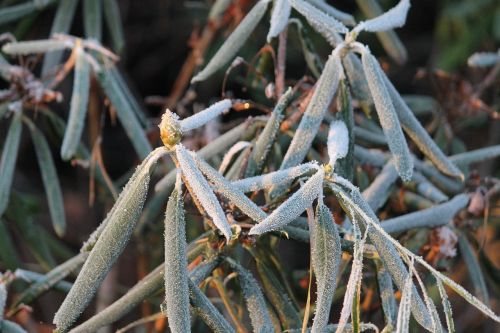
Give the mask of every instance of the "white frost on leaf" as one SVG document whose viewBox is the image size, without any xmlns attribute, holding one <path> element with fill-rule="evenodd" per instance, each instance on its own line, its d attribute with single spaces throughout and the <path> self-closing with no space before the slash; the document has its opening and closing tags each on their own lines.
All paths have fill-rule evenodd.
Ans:
<svg viewBox="0 0 500 333">
<path fill-rule="evenodd" d="M 275 0 L 273 6 L 270 24 L 270 28 L 267 37 L 268 44 L 272 38 L 277 37 L 284 29 L 288 23 L 288 21 L 291 11 L 291 5 L 289 0 Z"/>
<path fill-rule="evenodd" d="M 221 114 L 225 113 L 231 108 L 232 104 L 231 99 L 224 99 L 197 113 L 187 118 L 183 119 L 180 123 L 181 131 L 184 132 L 192 130 L 200 127 L 204 125 Z"/>
<path fill-rule="evenodd" d="M 353 29 L 354 32 L 367 31 L 372 32 L 385 31 L 403 26 L 406 22 L 407 14 L 411 5 L 409 0 L 401 0 L 397 5 L 381 15 L 369 20 L 361 22 Z"/>
<path fill-rule="evenodd" d="M 328 153 L 330 161 L 329 163 L 333 166 L 337 160 L 343 158 L 347 155 L 348 151 L 349 143 L 349 137 L 348 130 L 345 124 L 342 120 L 339 120 L 330 122 L 330 127 L 328 135 L 327 145 L 328 149 Z"/>
</svg>

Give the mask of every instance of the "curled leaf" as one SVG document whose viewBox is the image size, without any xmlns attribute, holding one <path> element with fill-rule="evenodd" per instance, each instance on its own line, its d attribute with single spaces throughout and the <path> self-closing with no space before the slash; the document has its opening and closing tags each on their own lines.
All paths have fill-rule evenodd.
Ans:
<svg viewBox="0 0 500 333">
<path fill-rule="evenodd" d="M 373 32 L 390 30 L 391 29 L 400 27 L 404 25 L 406 21 L 407 14 L 409 10 L 410 6 L 410 0 L 401 0 L 397 5 L 381 15 L 369 20 L 361 22 L 352 30 L 357 33 L 363 30 Z"/>
<path fill-rule="evenodd" d="M 324 173 L 324 171 L 321 167 L 305 184 L 261 222 L 250 229 L 249 234 L 252 235 L 258 235 L 284 226 L 295 219 L 309 207 L 310 207 L 315 199 L 322 193 Z"/>
<path fill-rule="evenodd" d="M 205 80 L 227 64 L 232 60 L 239 50 L 245 43 L 266 12 L 268 6 L 269 0 L 259 0 L 255 6 L 250 11 L 226 40 L 202 71 L 197 74 L 191 81 L 193 83 Z"/>
<path fill-rule="evenodd" d="M 317 207 L 314 226 L 311 230 L 311 259 L 317 282 L 317 295 L 315 315 L 312 328 L 313 332 L 322 332 L 328 322 L 332 300 L 336 287 L 336 283 L 338 275 L 342 252 L 340 238 L 336 224 L 332 217 L 331 211 L 320 201 Z"/>
<path fill-rule="evenodd" d="M 165 256 L 165 266 L 164 270 L 166 314 L 167 314 L 169 326 L 172 332 L 185 332 L 190 331 L 191 327 L 189 308 L 189 295 L 185 229 L 184 208 L 182 194 L 182 182 L 179 172 L 175 187 L 167 204 L 165 215 L 165 232 L 164 236 Z"/>
<path fill-rule="evenodd" d="M 77 46 L 76 51 L 76 61 L 74 75 L 73 90 L 71 99 L 69 117 L 61 148 L 61 156 L 63 160 L 69 160 L 75 155 L 81 138 L 85 122 L 88 100 L 89 96 L 90 66 L 86 59 L 85 53 L 82 47 Z"/>
<path fill-rule="evenodd" d="M 176 155 L 178 159 L 181 170 L 184 176 L 184 180 L 189 184 L 190 193 L 197 199 L 206 211 L 208 215 L 212 218 L 213 222 L 226 238 L 228 241 L 231 237 L 231 228 L 221 207 L 216 197 L 207 181 L 203 176 L 190 153 L 179 143 L 176 147 Z"/>
<path fill-rule="evenodd" d="M 395 109 L 388 91 L 385 85 L 383 72 L 378 62 L 367 49 L 362 55 L 362 59 L 363 67 L 379 118 L 390 149 L 394 155 L 397 169 L 403 181 L 407 182 L 411 180 L 413 171 L 413 160 L 411 156 L 397 116 Z"/>
</svg>

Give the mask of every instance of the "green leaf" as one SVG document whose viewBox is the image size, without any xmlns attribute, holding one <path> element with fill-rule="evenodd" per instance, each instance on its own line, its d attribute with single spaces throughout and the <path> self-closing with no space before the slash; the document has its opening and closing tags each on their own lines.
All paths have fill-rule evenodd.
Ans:
<svg viewBox="0 0 500 333">
<path fill-rule="evenodd" d="M 2 216 L 6 209 L 9 202 L 9 197 L 14 176 L 16 163 L 22 131 L 22 125 L 21 121 L 22 113 L 19 111 L 14 113 L 4 144 L 0 161 L 0 174 L 2 175 L 0 178 L 0 216 Z"/>
<path fill-rule="evenodd" d="M 44 1 L 28 1 L 24 3 L 11 6 L 0 9 L 0 25 L 2 25 L 11 22 L 16 21 L 28 15 L 37 11 L 37 10 L 41 10 L 46 6 L 52 4 L 56 0 L 48 0 Z"/>
<path fill-rule="evenodd" d="M 342 252 L 340 238 L 336 224 L 328 207 L 323 204 L 321 199 L 316 209 L 315 223 L 311 228 L 311 259 L 317 282 L 317 295 L 315 315 L 312 328 L 313 332 L 322 332 L 328 323 L 333 296 L 335 292 Z"/>
<path fill-rule="evenodd" d="M 102 39 L 102 4 L 101 0 L 83 0 L 83 18 L 85 37 L 95 39 L 99 41 Z"/>
<path fill-rule="evenodd" d="M 66 229 L 66 223 L 63 198 L 59 181 L 54 161 L 53 160 L 49 145 L 44 136 L 36 126 L 31 121 L 27 120 L 27 123 L 30 130 L 31 136 L 38 162 L 46 194 L 53 227 L 57 235 L 60 237 L 64 236 Z"/>
<path fill-rule="evenodd" d="M 267 308 L 264 296 L 256 280 L 249 271 L 244 268 L 231 258 L 226 258 L 226 260 L 230 265 L 238 274 L 238 276 L 245 299 L 253 328 L 255 332 L 273 332 L 274 330 L 272 322 L 269 314 Z"/>
<path fill-rule="evenodd" d="M 72 288 L 54 317 L 54 323 L 61 332 L 66 332 L 91 301 L 96 291 L 126 245 L 140 215 L 147 194 L 151 170 L 157 160 L 165 154 L 165 149 L 161 147 L 154 150 L 142 163 L 137 169 L 121 193 L 114 206 L 102 224 L 101 233 L 94 236 L 95 242 L 87 260 L 81 270 Z"/>
<path fill-rule="evenodd" d="M 61 158 L 66 161 L 71 159 L 76 154 L 82 134 L 85 123 L 85 117 L 87 112 L 87 108 L 89 96 L 90 82 L 90 66 L 86 58 L 86 55 L 83 48 L 77 46 L 76 51 L 76 61 L 74 73 L 73 91 L 72 92 L 70 107 L 69 116 L 61 148 Z"/>
<path fill-rule="evenodd" d="M 120 84 L 113 75 L 113 68 L 105 68 L 98 72 L 97 78 L 107 97 L 109 98 L 117 113 L 118 118 L 137 153 L 140 158 L 144 158 L 151 152 L 152 148 L 148 140 L 144 130 L 138 120 L 132 109 L 131 111 L 129 100 L 124 92 L 121 88 Z"/>
<path fill-rule="evenodd" d="M 13 271 L 14 270 L 21 265 L 18 254 L 11 236 L 6 224 L 5 220 L 0 219 L 0 258 L 2 263 L 2 267 L 9 270 Z"/>
<path fill-rule="evenodd" d="M 259 0 L 255 6 L 250 11 L 226 40 L 202 71 L 197 74 L 190 82 L 193 83 L 206 80 L 206 79 L 225 66 L 230 62 L 245 43 L 264 15 L 268 6 L 269 0 Z"/>
<path fill-rule="evenodd" d="M 113 44 L 113 48 L 115 52 L 120 53 L 122 52 L 125 42 L 123 28 L 121 18 L 120 9 L 117 0 L 103 0 L 103 6 L 104 14 L 106 22 L 110 35 Z"/>
<path fill-rule="evenodd" d="M 183 199 L 182 194 L 182 184 L 180 172 L 178 172 L 176 184 L 168 202 L 165 214 L 165 232 L 164 236 L 165 256 L 164 276 L 165 282 L 165 296 L 166 312 L 168 319 L 169 326 L 172 332 L 187 332 L 191 330 L 191 323 L 189 309 L 189 295 L 187 261 L 186 246 L 186 237 Z"/>
<path fill-rule="evenodd" d="M 54 18 L 51 29 L 50 36 L 52 36 L 57 33 L 67 34 L 70 30 L 75 14 L 76 8 L 78 4 L 79 0 L 63 0 L 59 1 L 55 17 Z M 44 63 L 43 61 L 41 76 L 45 77 L 49 74 L 54 74 L 57 65 L 59 65 L 63 55 L 63 51 L 54 51 L 56 52 L 47 53 L 44 58 Z"/>
<path fill-rule="evenodd" d="M 87 257 L 87 253 L 81 253 L 56 267 L 46 274 L 39 280 L 34 283 L 17 297 L 11 306 L 14 310 L 22 304 L 29 304 L 45 292 L 51 289 L 58 283 L 67 277 L 71 273 L 77 270 L 85 261 Z"/>
</svg>

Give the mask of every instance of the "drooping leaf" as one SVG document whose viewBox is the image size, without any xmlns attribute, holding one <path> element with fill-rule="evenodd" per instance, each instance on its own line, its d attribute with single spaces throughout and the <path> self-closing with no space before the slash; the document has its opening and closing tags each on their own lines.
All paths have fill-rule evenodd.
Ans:
<svg viewBox="0 0 500 333">
<path fill-rule="evenodd" d="M 87 61 L 85 53 L 82 47 L 77 46 L 76 51 L 76 61 L 74 73 L 73 90 L 71 98 L 69 115 L 66 129 L 61 147 L 61 158 L 66 161 L 75 156 L 80 141 L 85 123 L 85 118 L 87 111 L 87 107 L 89 95 L 90 83 L 90 66 Z"/>
<path fill-rule="evenodd" d="M 410 272 L 406 280 L 404 287 L 402 291 L 402 297 L 400 303 L 399 308 L 396 325 L 396 333 L 407 333 L 409 330 L 409 326 L 411 311 L 411 301 L 413 289 L 412 276 L 413 270 L 410 268 Z"/>
<path fill-rule="evenodd" d="M 410 6 L 410 0 L 401 0 L 397 5 L 381 15 L 369 20 L 360 23 L 354 28 L 353 32 L 368 31 L 373 32 L 390 30 L 391 29 L 400 27 L 404 25 L 406 21 L 407 14 L 409 10 Z"/>
<path fill-rule="evenodd" d="M 256 280 L 249 271 L 244 268 L 231 258 L 226 258 L 226 260 L 237 273 L 245 299 L 253 328 L 255 332 L 273 332 L 274 330 L 270 316 L 268 312 L 264 296 Z"/>
<path fill-rule="evenodd" d="M 454 323 L 451 305 L 448 298 L 446 291 L 440 279 L 436 277 L 436 284 L 438 288 L 441 297 L 447 324 L 448 330 L 449 333 L 454 333 L 455 331 Z"/>
<path fill-rule="evenodd" d="M 164 270 L 166 314 L 167 314 L 169 326 L 172 332 L 188 332 L 191 328 L 191 323 L 189 309 L 189 295 L 188 278 L 185 228 L 184 209 L 182 194 L 182 183 L 180 174 L 179 172 L 175 187 L 168 202 L 165 214 L 165 232 L 164 236 L 165 250 L 165 265 Z"/>
<path fill-rule="evenodd" d="M 65 216 L 64 203 L 60 184 L 55 165 L 49 145 L 44 136 L 36 126 L 29 120 L 28 124 L 30 131 L 42 178 L 48 203 L 53 227 L 59 237 L 64 236 L 66 229 L 66 221 Z"/>
<path fill-rule="evenodd" d="M 388 142 L 389 147 L 395 158 L 396 168 L 403 181 L 407 182 L 411 180 L 413 169 L 413 160 L 410 154 L 406 140 L 403 134 L 398 117 L 387 88 L 385 87 L 384 76 L 383 72 L 378 62 L 367 49 L 362 55 L 362 59 L 363 67 L 379 118 L 381 124 Z"/>
<path fill-rule="evenodd" d="M 93 39 L 100 41 L 102 38 L 102 2 L 99 0 L 83 0 L 83 18 L 85 37 Z"/>
<path fill-rule="evenodd" d="M 394 291 L 392 279 L 389 273 L 384 265 L 379 259 L 375 261 L 377 272 L 377 279 L 380 297 L 383 311 L 384 315 L 384 319 L 386 326 L 390 327 L 394 327 L 396 323 L 397 313 L 397 306 Z"/>
<path fill-rule="evenodd" d="M 191 116 L 180 121 L 181 131 L 186 132 L 200 127 L 204 125 L 211 120 L 222 114 L 226 112 L 230 109 L 232 105 L 232 101 L 228 99 L 224 99 L 197 113 Z"/>
<path fill-rule="evenodd" d="M 104 221 L 101 233 L 95 236 L 96 241 L 72 288 L 54 317 L 54 321 L 59 331 L 63 332 L 67 331 L 91 301 L 96 291 L 124 248 L 128 241 L 141 212 L 147 193 L 151 170 L 157 160 L 166 153 L 163 147 L 154 150 L 142 163 L 137 169 L 121 193 L 114 206 Z"/>
<path fill-rule="evenodd" d="M 9 202 L 9 197 L 14 176 L 15 168 L 19 147 L 22 131 L 22 125 L 21 121 L 22 113 L 19 111 L 14 113 L 4 144 L 0 161 L 0 174 L 2 175 L 0 178 L 0 216 L 2 216 L 6 209 Z"/>
<path fill-rule="evenodd" d="M 268 6 L 269 0 L 259 0 L 255 6 L 250 11 L 226 40 L 202 71 L 197 74 L 191 81 L 193 83 L 205 80 L 230 62 L 245 43 L 266 12 Z"/>
<path fill-rule="evenodd" d="M 342 252 L 339 233 L 331 212 L 321 201 L 316 208 L 315 224 L 311 231 L 311 259 L 317 282 L 317 295 L 315 315 L 313 321 L 312 332 L 322 332 L 324 328 L 328 323 L 333 296 L 335 292 Z"/>
<path fill-rule="evenodd" d="M 228 241 L 231 237 L 231 228 L 223 211 L 220 204 L 214 194 L 208 183 L 196 165 L 196 163 L 190 153 L 179 143 L 176 147 L 176 155 L 182 172 L 184 176 L 184 181 L 188 183 L 188 189 L 190 190 L 190 194 L 197 199 L 206 211 L 208 215 L 212 218 L 213 222 L 226 238 Z"/>
<path fill-rule="evenodd" d="M 115 0 L 103 0 L 103 9 L 104 15 L 113 45 L 114 52 L 120 53 L 123 49 L 125 41 L 122 22 L 118 2 Z"/>
</svg>

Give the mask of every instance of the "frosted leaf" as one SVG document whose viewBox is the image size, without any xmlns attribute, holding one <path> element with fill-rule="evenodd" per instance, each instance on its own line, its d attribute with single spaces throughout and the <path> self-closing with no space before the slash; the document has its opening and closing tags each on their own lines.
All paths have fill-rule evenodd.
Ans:
<svg viewBox="0 0 500 333">
<path fill-rule="evenodd" d="M 247 141 L 239 141 L 230 148 L 224 156 L 222 161 L 219 167 L 219 172 L 223 174 L 226 171 L 234 156 L 244 149 L 252 145 L 251 144 L 251 143 Z"/>
<path fill-rule="evenodd" d="M 500 145 L 491 146 L 470 151 L 450 156 L 449 158 L 451 162 L 460 167 L 467 167 L 471 164 L 475 163 L 479 163 L 489 159 L 497 158 L 500 154 Z"/>
<path fill-rule="evenodd" d="M 399 121 L 395 109 L 388 91 L 385 85 L 383 72 L 378 62 L 372 54 L 366 49 L 362 55 L 362 61 L 363 67 L 374 102 L 379 119 L 385 135 L 387 139 L 389 147 L 395 158 L 396 167 L 401 178 L 406 182 L 410 181 L 412 177 L 413 167 L 413 160 L 411 156 Z"/>
<path fill-rule="evenodd" d="M 493 66 L 500 62 L 500 50 L 497 52 L 481 52 L 475 53 L 471 56 L 469 57 L 467 62 L 469 66 L 474 67 L 488 67 Z"/>
<path fill-rule="evenodd" d="M 329 163 L 333 166 L 338 159 L 344 158 L 347 154 L 349 146 L 349 135 L 348 130 L 345 124 L 342 120 L 338 120 L 330 122 L 330 128 L 328 134 L 327 147 L 328 145 L 328 153 L 330 161 Z"/>
<path fill-rule="evenodd" d="M 151 169 L 159 158 L 166 152 L 163 147 L 154 150 L 138 167 L 121 193 L 114 206 L 104 221 L 102 230 L 95 243 L 73 286 L 55 315 L 54 323 L 59 331 L 67 331 L 88 305 L 105 277 L 123 250 L 128 241 L 142 210 L 147 194 Z"/>
<path fill-rule="evenodd" d="M 394 326 L 397 314 L 397 306 L 395 297 L 392 279 L 389 273 L 382 262 L 379 260 L 375 260 L 376 267 L 377 271 L 377 279 L 379 291 L 379 295 L 381 300 L 384 318 L 386 325 Z"/>
<path fill-rule="evenodd" d="M 212 220 L 216 227 L 221 231 L 228 241 L 231 237 L 231 228 L 223 211 L 221 206 L 207 181 L 197 167 L 195 162 L 188 151 L 184 147 L 181 143 L 176 146 L 176 155 L 178 159 L 181 170 L 184 176 L 184 180 L 189 183 L 190 192 L 192 196 L 198 199 L 198 200 Z"/>
<path fill-rule="evenodd" d="M 396 233 L 417 228 L 435 228 L 450 223 L 454 216 L 462 209 L 466 208 L 469 201 L 469 196 L 465 194 L 459 194 L 447 202 L 425 209 L 383 221 L 382 223 L 384 230 L 388 233 Z"/>
<path fill-rule="evenodd" d="M 339 10 L 336 8 L 328 4 L 326 1 L 322 0 L 308 0 L 308 3 L 309 2 L 319 9 L 346 25 L 352 26 L 355 25 L 355 21 L 353 16 L 352 15 Z"/>
<path fill-rule="evenodd" d="M 455 331 L 454 321 L 453 319 L 452 308 L 450 303 L 445 289 L 440 279 L 436 277 L 436 284 L 438 288 L 440 296 L 442 300 L 442 304 L 444 311 L 445 314 L 448 331 L 450 333 L 454 333 Z"/>
<path fill-rule="evenodd" d="M 231 182 L 232 184 L 243 192 L 251 192 L 270 188 L 273 186 L 281 184 L 290 181 L 307 173 L 314 170 L 316 170 L 320 167 L 315 163 L 306 163 L 290 168 L 273 172 L 259 176 L 251 177 Z"/>
<path fill-rule="evenodd" d="M 25 55 L 35 53 L 43 53 L 62 50 L 73 47 L 72 43 L 68 41 L 47 39 L 48 40 L 41 40 L 20 42 L 8 43 L 2 47 L 2 51 L 7 54 L 18 55 Z"/>
<path fill-rule="evenodd" d="M 302 162 L 309 151 L 313 140 L 317 133 L 334 95 L 337 89 L 342 70 L 342 66 L 339 58 L 337 54 L 331 54 L 320 77 L 317 83 L 314 93 L 304 113 L 280 167 L 280 169 L 286 169 L 297 165 Z"/>
<path fill-rule="evenodd" d="M 289 0 L 274 0 L 273 7 L 270 24 L 270 28 L 267 37 L 268 44 L 271 40 L 271 39 L 278 36 L 281 31 L 285 28 L 288 23 L 288 21 L 291 11 L 291 5 Z"/>
<path fill-rule="evenodd" d="M 226 65 L 232 60 L 239 50 L 245 43 L 266 12 L 268 6 L 269 0 L 260 0 L 250 11 L 226 40 L 202 71 L 197 74 L 191 81 L 193 83 L 205 80 L 217 71 Z"/>
<path fill-rule="evenodd" d="M 3 320 L 3 314 L 4 314 L 7 297 L 7 290 L 5 286 L 5 283 L 1 280 L 2 278 L 2 274 L 0 273 L 0 324 Z M 3 222 L 4 221 L 0 222 L 3 223 Z"/>
<path fill-rule="evenodd" d="M 323 203 L 320 199 L 316 211 L 315 224 L 311 231 L 311 252 L 312 266 L 315 273 L 317 284 L 317 295 L 315 315 L 313 321 L 312 332 L 322 332 L 328 322 L 331 305 L 336 286 L 342 252 L 341 247 L 341 242 L 337 227 L 333 219 L 331 211 Z"/>
<path fill-rule="evenodd" d="M 311 26 L 319 33 L 328 40 L 329 43 L 334 43 L 336 39 L 335 33 L 347 33 L 348 29 L 340 22 L 337 20 L 309 3 L 308 3 L 303 0 L 290 0 L 293 7 L 295 9 L 304 16 Z"/>
<path fill-rule="evenodd" d="M 268 216 L 268 217 L 258 224 L 250 229 L 249 235 L 259 235 L 269 231 L 275 230 L 286 225 L 292 221 L 305 211 L 322 192 L 324 173 L 323 169 L 321 167 L 306 183 Z"/>
<path fill-rule="evenodd" d="M 413 289 L 412 277 L 413 269 L 413 260 L 412 262 L 409 273 L 404 286 L 403 290 L 399 308 L 398 313 L 396 325 L 396 333 L 405 333 L 409 331 L 409 324 L 411 312 L 410 308 L 411 306 L 411 300 Z"/>
<path fill-rule="evenodd" d="M 237 273 L 247 306 L 252 325 L 254 332 L 261 332 L 265 333 L 270 332 L 274 332 L 274 330 L 264 297 L 256 279 L 252 275 L 249 271 L 244 268 L 231 258 L 227 258 L 226 260 Z"/>
<path fill-rule="evenodd" d="M 403 128 L 408 135 L 415 143 L 421 152 L 430 159 L 435 166 L 442 172 L 447 175 L 454 177 L 463 177 L 461 172 L 446 156 L 441 150 L 430 136 L 425 128 L 420 123 L 411 110 L 402 98 L 385 74 L 386 73 L 381 72 L 385 84 L 389 93 L 396 112 Z"/>
<path fill-rule="evenodd" d="M 165 258 L 164 268 L 165 294 L 166 314 L 168 318 L 168 323 L 172 332 L 188 332 L 191 328 L 191 324 L 189 308 L 189 295 L 187 261 L 184 209 L 182 193 L 182 184 L 180 172 L 178 173 L 175 187 L 168 201 L 165 216 L 164 250 Z"/>
<path fill-rule="evenodd" d="M 361 22 L 353 29 L 354 32 L 367 31 L 373 32 L 390 30 L 391 29 L 400 27 L 404 25 L 406 21 L 407 14 L 411 5 L 409 0 L 401 0 L 397 5 L 381 15 L 369 20 Z"/>
<path fill-rule="evenodd" d="M 81 47 L 77 46 L 75 51 L 76 55 L 73 86 L 73 90 L 71 98 L 68 122 L 61 147 L 61 158 L 66 161 L 72 158 L 75 154 L 79 145 L 85 123 L 85 118 L 87 111 L 90 83 L 90 67 L 86 57 L 85 53 Z"/>
<path fill-rule="evenodd" d="M 227 180 L 207 163 L 200 158 L 193 154 L 196 164 L 199 168 L 215 186 L 216 190 L 221 193 L 245 214 L 255 221 L 259 222 L 266 218 L 267 214 L 265 213 L 237 187 Z"/>
<path fill-rule="evenodd" d="M 384 204 L 388 198 L 392 191 L 390 191 L 391 187 L 393 186 L 397 179 L 397 173 L 393 161 L 389 161 L 380 172 L 369 186 L 362 193 L 363 197 L 374 212 L 377 212 Z"/>
<path fill-rule="evenodd" d="M 357 289 L 359 292 L 359 288 L 361 281 L 362 277 L 363 261 L 363 251 L 366 240 L 367 234 L 366 231 L 362 239 L 356 237 L 354 246 L 353 261 L 349 278 L 344 295 L 344 299 L 341 312 L 339 322 L 335 333 L 341 333 L 344 329 L 351 314 L 354 299 Z"/>
<path fill-rule="evenodd" d="M 414 172 L 413 180 L 417 183 L 416 189 L 419 194 L 426 198 L 427 198 L 436 203 L 441 203 L 449 200 L 449 197 L 438 188 L 419 172 Z"/>
<path fill-rule="evenodd" d="M 221 114 L 226 113 L 230 109 L 232 105 L 232 101 L 229 99 L 224 99 L 197 113 L 180 121 L 181 132 L 186 132 L 200 127 L 204 125 L 211 120 L 215 118 Z"/>
</svg>

